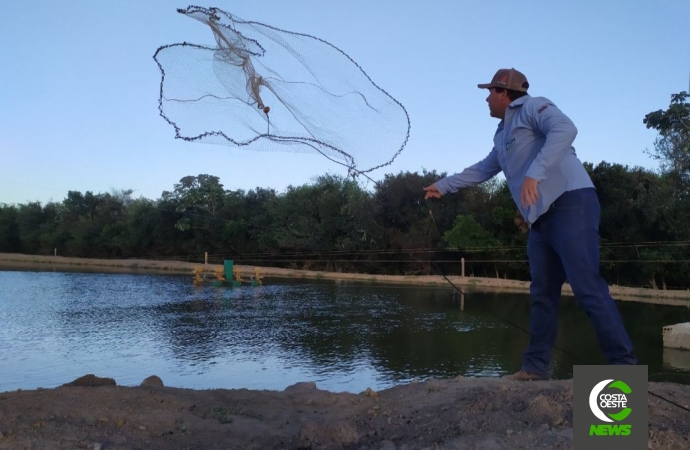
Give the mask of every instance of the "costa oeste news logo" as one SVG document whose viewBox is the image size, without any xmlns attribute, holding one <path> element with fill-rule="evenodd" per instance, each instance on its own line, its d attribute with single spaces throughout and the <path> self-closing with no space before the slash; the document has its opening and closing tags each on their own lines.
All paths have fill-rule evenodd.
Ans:
<svg viewBox="0 0 690 450">
<path fill-rule="evenodd" d="M 573 367 L 573 450 L 647 450 L 648 431 L 647 380 L 647 366 L 637 365 L 581 365 Z"/>
<path fill-rule="evenodd" d="M 612 423 L 624 421 L 631 414 L 632 410 L 628 405 L 628 400 L 626 395 L 631 394 L 632 390 L 626 383 L 620 380 L 606 379 L 595 385 L 590 394 L 589 399 L 589 405 L 592 412 L 596 418 L 604 422 Z M 596 435 L 600 436 L 611 435 L 616 435 L 627 436 L 631 434 L 632 424 L 592 424 L 590 427 L 589 436 Z"/>
</svg>

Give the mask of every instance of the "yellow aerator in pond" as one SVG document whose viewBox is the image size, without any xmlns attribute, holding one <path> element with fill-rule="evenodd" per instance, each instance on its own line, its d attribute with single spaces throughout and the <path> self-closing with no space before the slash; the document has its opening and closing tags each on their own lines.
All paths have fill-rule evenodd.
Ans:
<svg viewBox="0 0 690 450">
<path fill-rule="evenodd" d="M 248 274 L 242 273 L 232 260 L 225 260 L 222 267 L 217 267 L 214 272 L 215 278 L 211 279 L 207 279 L 204 275 L 203 267 L 195 267 L 193 283 L 196 286 L 207 283 L 217 286 L 224 286 L 235 287 L 243 285 L 258 286 L 263 284 L 259 268 L 255 267 L 253 273 Z"/>
</svg>

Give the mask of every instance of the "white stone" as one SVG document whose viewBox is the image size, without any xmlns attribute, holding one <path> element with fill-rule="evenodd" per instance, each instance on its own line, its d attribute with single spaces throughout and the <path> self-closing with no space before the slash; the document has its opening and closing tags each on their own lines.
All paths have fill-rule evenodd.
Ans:
<svg viewBox="0 0 690 450">
<path fill-rule="evenodd" d="M 684 371 L 690 371 L 690 351 L 667 347 L 663 349 L 663 366 Z"/>
<path fill-rule="evenodd" d="M 664 347 L 686 350 L 690 350 L 690 322 L 687 322 L 663 327 L 663 343 Z"/>
</svg>

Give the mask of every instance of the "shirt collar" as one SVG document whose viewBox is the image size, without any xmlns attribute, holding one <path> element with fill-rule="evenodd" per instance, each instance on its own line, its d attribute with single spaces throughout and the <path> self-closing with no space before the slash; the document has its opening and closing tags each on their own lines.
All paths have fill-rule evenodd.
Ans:
<svg viewBox="0 0 690 450">
<path fill-rule="evenodd" d="M 527 94 L 515 100 L 509 104 L 508 108 L 516 108 L 523 105 L 525 101 L 529 98 L 530 98 L 529 94 Z M 498 125 L 496 133 L 500 132 L 504 127 L 504 125 L 505 119 L 502 119 Z"/>
<path fill-rule="evenodd" d="M 522 106 L 527 99 L 530 98 L 529 94 L 527 94 L 517 99 L 510 103 L 509 108 L 516 108 L 514 107 Z"/>
</svg>

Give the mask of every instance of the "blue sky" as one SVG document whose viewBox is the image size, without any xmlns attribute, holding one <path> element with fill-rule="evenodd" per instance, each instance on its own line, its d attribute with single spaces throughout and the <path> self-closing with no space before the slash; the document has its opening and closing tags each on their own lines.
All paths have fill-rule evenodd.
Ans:
<svg viewBox="0 0 690 450">
<path fill-rule="evenodd" d="M 532 95 L 547 96 L 572 118 L 580 131 L 574 145 L 581 160 L 596 163 L 602 161 L 649 168 L 658 166 L 643 151 L 651 149 L 656 135 L 641 123 L 646 113 L 667 107 L 672 93 L 688 89 L 690 66 L 690 34 L 685 23 L 690 15 L 689 0 L 646 1 L 585 0 L 565 2 L 546 1 L 370 0 L 219 0 L 212 4 L 241 18 L 316 36 L 337 46 L 357 61 L 373 80 L 407 108 L 412 126 L 408 146 L 392 165 L 371 174 L 377 181 L 390 172 L 432 170 L 457 172 L 488 154 L 497 122 L 487 114 L 486 91 L 477 89 L 475 84 L 489 81 L 497 68 L 513 66 L 528 75 Z M 281 192 L 289 185 L 302 185 L 325 173 L 346 175 L 344 168 L 316 154 L 254 152 L 225 146 L 190 143 L 174 139 L 173 129 L 157 114 L 159 71 L 152 57 L 158 46 L 185 41 L 205 45 L 213 44 L 212 33 L 203 24 L 175 12 L 188 5 L 167 0 L 68 0 L 0 0 L 0 203 L 63 201 L 69 190 L 101 192 L 133 188 L 135 195 L 155 199 L 186 175 L 210 174 L 218 176 L 226 189 L 273 188 Z"/>
</svg>

